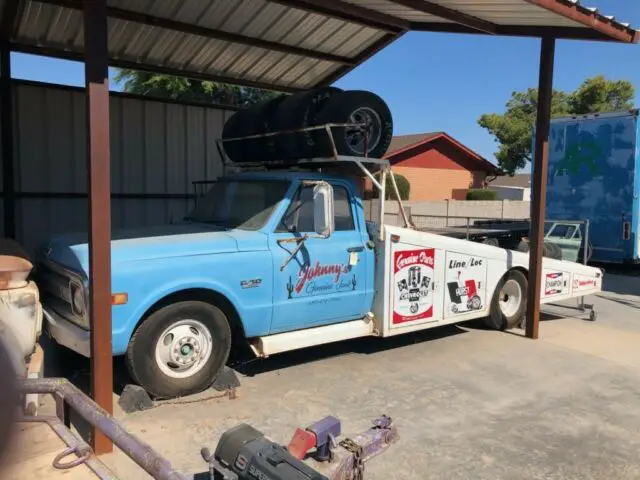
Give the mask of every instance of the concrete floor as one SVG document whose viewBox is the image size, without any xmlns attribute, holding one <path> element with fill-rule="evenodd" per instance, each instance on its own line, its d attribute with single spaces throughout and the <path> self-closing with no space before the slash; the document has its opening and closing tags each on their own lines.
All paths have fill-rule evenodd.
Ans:
<svg viewBox="0 0 640 480">
<path fill-rule="evenodd" d="M 383 413 L 393 417 L 402 438 L 384 454 L 366 465 L 367 479 L 419 478 L 424 479 L 640 479 L 640 348 L 640 277 L 606 276 L 605 292 L 587 300 L 595 304 L 600 316 L 595 324 L 578 318 L 580 312 L 560 306 L 545 306 L 545 319 L 540 328 L 540 341 L 531 341 L 517 336 L 522 332 L 497 333 L 472 326 L 450 327 L 388 339 L 364 339 L 290 353 L 244 366 L 239 399 L 216 398 L 212 391 L 175 403 L 163 404 L 151 410 L 130 415 L 116 413 L 120 421 L 132 433 L 144 439 L 186 474 L 205 470 L 199 451 L 203 445 L 214 447 L 221 432 L 241 421 L 250 423 L 276 441 L 287 443 L 294 429 L 331 414 L 341 418 L 345 434 L 367 429 L 371 420 Z M 104 458 L 121 479 L 146 478 L 120 451 Z"/>
</svg>

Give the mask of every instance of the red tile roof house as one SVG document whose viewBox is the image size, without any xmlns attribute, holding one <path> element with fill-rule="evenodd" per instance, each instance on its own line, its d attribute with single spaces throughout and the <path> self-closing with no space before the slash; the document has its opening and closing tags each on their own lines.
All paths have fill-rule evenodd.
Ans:
<svg viewBox="0 0 640 480">
<path fill-rule="evenodd" d="M 394 136 L 385 158 L 390 160 L 394 172 L 407 178 L 410 184 L 410 200 L 424 201 L 453 199 L 465 201 L 468 188 L 483 188 L 487 182 L 501 174 L 500 170 L 493 164 L 452 137 L 443 132 Z M 371 185 L 366 184 L 367 193 L 371 192 Z"/>
</svg>

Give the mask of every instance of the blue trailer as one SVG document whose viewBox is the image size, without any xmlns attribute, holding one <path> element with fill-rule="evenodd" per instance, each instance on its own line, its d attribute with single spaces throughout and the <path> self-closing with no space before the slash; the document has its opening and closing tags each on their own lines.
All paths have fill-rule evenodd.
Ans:
<svg viewBox="0 0 640 480">
<path fill-rule="evenodd" d="M 619 263 L 638 263 L 640 259 L 640 207 L 639 203 L 640 185 L 640 126 L 638 122 L 639 109 L 619 113 L 599 114 L 552 119 L 549 142 L 549 161 L 545 218 L 549 220 L 589 220 L 589 240 L 592 247 L 591 261 Z"/>
</svg>

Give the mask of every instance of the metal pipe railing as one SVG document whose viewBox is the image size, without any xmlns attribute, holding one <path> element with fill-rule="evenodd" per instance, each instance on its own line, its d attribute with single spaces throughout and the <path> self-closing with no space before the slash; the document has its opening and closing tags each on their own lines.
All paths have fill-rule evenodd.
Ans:
<svg viewBox="0 0 640 480">
<path fill-rule="evenodd" d="M 58 418 L 65 415 L 65 410 L 59 403 L 66 404 L 92 426 L 99 430 L 121 450 L 143 469 L 157 480 L 188 480 L 186 476 L 176 471 L 169 462 L 146 443 L 129 433 L 107 412 L 66 379 L 56 378 L 43 378 L 41 379 L 26 379 L 21 381 L 18 386 L 20 393 L 52 394 L 56 398 L 58 423 L 46 417 L 27 417 L 25 421 L 43 421 L 49 424 L 60 437 L 81 457 L 87 454 L 87 448 L 93 453 L 87 444 L 74 439 L 74 443 L 70 444 L 71 440 L 62 430 L 67 430 L 68 418 Z M 92 464 L 86 463 L 90 468 Z"/>
</svg>

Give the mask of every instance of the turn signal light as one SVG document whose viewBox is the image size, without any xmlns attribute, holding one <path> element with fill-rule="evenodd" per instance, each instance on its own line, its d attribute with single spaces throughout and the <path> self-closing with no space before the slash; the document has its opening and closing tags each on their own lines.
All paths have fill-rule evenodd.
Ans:
<svg viewBox="0 0 640 480">
<path fill-rule="evenodd" d="M 117 294 L 112 294 L 112 305 L 123 305 L 127 303 L 128 301 L 128 294 L 126 293 L 115 293 Z"/>
</svg>

